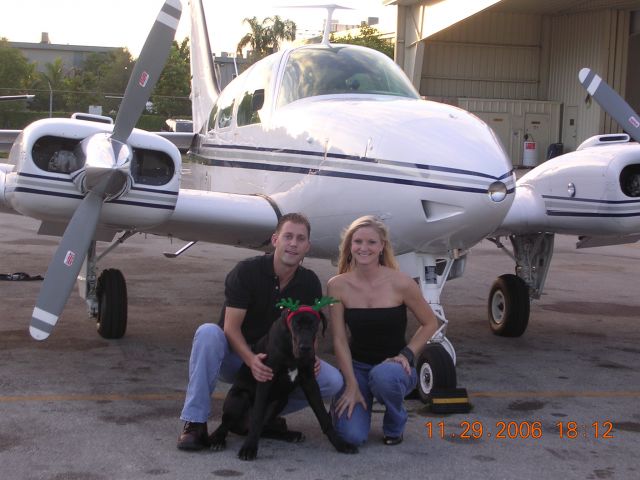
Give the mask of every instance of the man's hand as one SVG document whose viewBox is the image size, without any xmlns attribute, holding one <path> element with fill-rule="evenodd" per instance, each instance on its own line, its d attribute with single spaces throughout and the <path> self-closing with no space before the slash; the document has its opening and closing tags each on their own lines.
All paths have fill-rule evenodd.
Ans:
<svg viewBox="0 0 640 480">
<path fill-rule="evenodd" d="M 271 380 L 273 377 L 273 373 L 272 369 L 264 364 L 263 361 L 268 355 L 264 353 L 258 353 L 252 357 L 251 361 L 248 365 L 255 379 L 259 382 L 263 382 Z"/>
<path fill-rule="evenodd" d="M 317 378 L 320 372 L 321 367 L 321 363 L 319 358 L 316 355 L 315 359 L 314 370 L 314 374 L 316 378 Z"/>
</svg>

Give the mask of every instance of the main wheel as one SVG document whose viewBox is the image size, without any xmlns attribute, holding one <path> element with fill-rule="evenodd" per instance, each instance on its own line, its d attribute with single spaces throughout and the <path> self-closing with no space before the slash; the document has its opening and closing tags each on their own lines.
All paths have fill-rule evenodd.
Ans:
<svg viewBox="0 0 640 480">
<path fill-rule="evenodd" d="M 524 281 L 516 275 L 512 274 L 504 274 L 497 278 L 491 289 L 488 302 L 488 316 L 491 329 L 495 335 L 510 337 L 517 337 L 522 335 L 527 328 L 530 310 L 530 302 L 529 298 L 528 287 Z"/>
<path fill-rule="evenodd" d="M 118 269 L 106 269 L 101 274 L 98 280 L 96 291 L 98 302 L 98 307 L 97 326 L 98 332 L 103 338 L 112 339 L 122 338 L 126 332 L 127 322 L 127 293 L 125 280 L 123 274 Z"/>
<path fill-rule="evenodd" d="M 431 390 L 435 388 L 455 388 L 457 384 L 457 380 L 455 367 L 452 358 L 443 346 L 436 343 L 432 343 L 427 345 L 419 357 L 416 365 L 418 376 L 417 390 L 421 401 L 429 403 Z"/>
</svg>

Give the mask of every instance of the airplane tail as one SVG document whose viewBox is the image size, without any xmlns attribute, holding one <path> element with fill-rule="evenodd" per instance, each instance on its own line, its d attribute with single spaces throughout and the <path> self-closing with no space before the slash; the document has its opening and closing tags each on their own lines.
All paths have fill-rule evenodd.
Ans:
<svg viewBox="0 0 640 480">
<path fill-rule="evenodd" d="M 192 87 L 191 99 L 192 104 L 193 132 L 201 132 L 205 128 L 214 105 L 220 93 L 215 81 L 215 72 L 213 66 L 213 59 L 210 47 L 208 33 L 202 0 L 189 0 L 191 21 L 190 44 Z"/>
</svg>

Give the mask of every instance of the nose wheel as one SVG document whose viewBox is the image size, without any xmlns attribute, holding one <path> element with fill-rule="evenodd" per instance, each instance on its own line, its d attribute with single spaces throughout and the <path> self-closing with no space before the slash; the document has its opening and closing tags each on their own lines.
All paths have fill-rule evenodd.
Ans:
<svg viewBox="0 0 640 480">
<path fill-rule="evenodd" d="M 98 280 L 96 291 L 98 303 L 97 328 L 98 332 L 103 338 L 112 339 L 118 339 L 123 337 L 126 331 L 127 323 L 127 292 L 125 279 L 121 271 L 116 269 L 106 269 L 101 274 Z"/>
<path fill-rule="evenodd" d="M 457 379 L 455 367 L 452 358 L 444 347 L 437 343 L 430 343 L 425 348 L 418 358 L 416 366 L 418 377 L 417 389 L 420 400 L 425 403 L 430 403 L 430 392 L 435 388 L 455 388 L 457 384 Z"/>
</svg>

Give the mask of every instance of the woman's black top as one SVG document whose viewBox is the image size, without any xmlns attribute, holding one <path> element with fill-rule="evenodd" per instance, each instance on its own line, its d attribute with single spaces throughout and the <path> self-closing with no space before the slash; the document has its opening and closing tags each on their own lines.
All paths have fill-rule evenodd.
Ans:
<svg viewBox="0 0 640 480">
<path fill-rule="evenodd" d="M 380 363 L 386 359 L 397 355 L 402 348 L 406 346 L 405 334 L 407 323 L 407 317 L 406 306 L 403 304 L 395 307 L 379 308 L 344 308 L 344 317 L 351 334 L 350 347 L 353 360 L 373 365 Z"/>
</svg>

